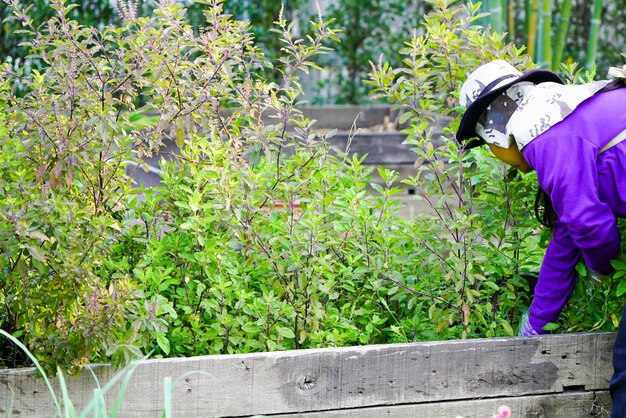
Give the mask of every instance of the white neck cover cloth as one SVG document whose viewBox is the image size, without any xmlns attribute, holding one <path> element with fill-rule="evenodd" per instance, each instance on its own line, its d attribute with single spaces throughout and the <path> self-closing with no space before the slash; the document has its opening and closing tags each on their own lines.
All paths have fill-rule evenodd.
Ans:
<svg viewBox="0 0 626 418">
<path fill-rule="evenodd" d="M 550 82 L 541 83 L 536 85 L 530 82 L 521 82 L 513 85 L 495 99 L 491 103 L 477 121 L 476 133 L 489 144 L 494 144 L 504 148 L 509 148 L 511 135 L 520 150 L 535 138 L 562 120 L 578 106 L 607 84 L 609 80 L 604 80 L 581 85 L 566 85 Z"/>
</svg>

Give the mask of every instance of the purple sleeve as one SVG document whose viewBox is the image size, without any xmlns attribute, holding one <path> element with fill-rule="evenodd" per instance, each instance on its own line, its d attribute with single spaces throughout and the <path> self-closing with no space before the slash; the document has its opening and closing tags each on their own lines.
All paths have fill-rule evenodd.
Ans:
<svg viewBox="0 0 626 418">
<path fill-rule="evenodd" d="M 598 177 L 596 163 L 598 147 L 585 139 L 573 136 L 565 137 L 545 137 L 532 147 L 529 154 L 538 176 L 539 183 L 544 191 L 549 194 L 559 219 L 567 228 L 574 244 L 580 249 L 586 265 L 591 268 L 605 274 L 611 271 L 610 260 L 616 256 L 620 247 L 620 237 L 616 219 L 608 204 L 600 201 L 598 190 Z"/>
<path fill-rule="evenodd" d="M 575 266 L 580 256 L 580 250 L 576 247 L 565 225 L 557 220 L 553 236 L 548 246 L 540 271 L 539 279 L 535 287 L 533 301 L 529 310 L 529 320 L 533 329 L 539 333 L 546 324 L 557 321 L 563 307 L 571 295 L 575 285 L 577 277 Z"/>
<path fill-rule="evenodd" d="M 571 294 L 576 280 L 575 265 L 581 253 L 587 266 L 603 273 L 608 273 L 611 269 L 610 260 L 619 252 L 620 238 L 616 220 L 608 204 L 600 201 L 598 191 L 598 178 L 596 166 L 598 147 L 585 139 L 573 136 L 565 137 L 544 137 L 529 144 L 523 153 L 537 173 L 539 183 L 544 191 L 549 194 L 559 220 L 544 259 L 530 312 L 530 323 L 537 332 L 548 322 L 554 322 Z"/>
</svg>

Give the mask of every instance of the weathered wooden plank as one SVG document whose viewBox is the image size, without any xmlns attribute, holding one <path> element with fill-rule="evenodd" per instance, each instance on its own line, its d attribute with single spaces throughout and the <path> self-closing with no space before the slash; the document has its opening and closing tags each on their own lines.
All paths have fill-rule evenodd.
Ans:
<svg viewBox="0 0 626 418">
<path fill-rule="evenodd" d="M 611 399 L 608 391 L 587 391 L 581 392 L 575 391 L 566 393 L 547 395 L 537 395 L 517 397 L 442 402 L 407 405 L 378 407 L 304 413 L 298 414 L 298 418 L 378 418 L 382 417 L 395 418 L 414 418 L 418 417 L 437 418 L 451 418 L 459 416 L 466 418 L 486 418 L 494 415 L 499 407 L 503 405 L 510 406 L 513 417 L 540 418 L 569 418 L 610 417 Z M 291 414 L 272 415 L 272 418 L 284 418 L 294 416 Z"/>
<path fill-rule="evenodd" d="M 502 338 L 289 351 L 282 352 L 156 360 L 147 361 L 136 369 L 123 405 L 123 417 L 154 417 L 163 405 L 163 379 L 169 376 L 177 381 L 174 399 L 177 416 L 186 417 L 207 416 L 241 416 L 259 414 L 281 414 L 458 400 L 554 394 L 569 390 L 606 390 L 612 372 L 611 355 L 615 333 L 585 333 L 527 338 Z M 32 416 L 46 416 L 51 407 L 43 383 L 26 371 L 0 372 L 0 415 L 9 407 L 10 385 L 17 395 L 13 410 Z M 91 373 L 84 372 L 78 380 L 68 382 L 79 405 L 91 397 Z M 94 372 L 105 382 L 113 373 L 106 367 L 96 367 Z"/>
<path fill-rule="evenodd" d="M 325 105 L 317 106 L 313 106 L 303 106 L 299 108 L 303 116 L 316 122 L 314 126 L 315 129 L 327 129 L 350 130 L 354 127 L 361 128 L 367 128 L 387 123 L 396 121 L 400 112 L 387 105 Z M 263 113 L 262 118 L 263 122 L 267 124 L 275 124 L 279 123 L 275 117 L 276 111 L 269 110 Z M 435 123 L 438 125 L 449 123 L 449 118 L 436 115 L 432 115 L 435 119 Z M 223 109 L 219 112 L 224 116 L 231 116 L 231 109 Z M 293 129 L 293 123 L 289 123 L 288 129 Z"/>
<path fill-rule="evenodd" d="M 411 150 L 411 146 L 404 143 L 408 135 L 397 132 L 368 132 L 355 135 L 345 132 L 339 132 L 328 139 L 328 142 L 340 151 L 348 151 L 349 155 L 356 154 L 360 156 L 367 155 L 364 160 L 364 164 L 371 165 L 407 165 L 413 168 L 417 157 L 415 152 Z"/>
<path fill-rule="evenodd" d="M 329 138 L 329 143 L 338 150 L 345 151 L 349 148 L 349 154 L 367 155 L 364 161 L 365 165 L 390 165 L 411 167 L 414 175 L 414 164 L 416 160 L 416 154 L 412 151 L 410 146 L 404 143 L 407 135 L 397 132 L 385 132 L 361 133 L 354 135 L 344 132 L 340 132 Z M 144 161 L 148 168 L 148 172 L 141 168 L 136 168 L 134 165 L 128 169 L 136 183 L 151 187 L 158 185 L 160 181 L 160 176 L 158 172 L 159 163 L 162 158 L 169 159 L 180 153 L 178 148 L 171 140 L 165 140 L 159 152 L 150 157 L 145 157 Z M 287 147 L 281 151 L 291 155 L 294 151 L 293 147 Z M 440 145 L 441 140 L 432 140 L 435 145 Z"/>
</svg>

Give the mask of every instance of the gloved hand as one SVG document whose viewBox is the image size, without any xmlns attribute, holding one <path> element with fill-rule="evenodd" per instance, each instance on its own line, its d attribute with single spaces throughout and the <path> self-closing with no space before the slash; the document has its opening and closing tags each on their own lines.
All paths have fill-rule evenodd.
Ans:
<svg viewBox="0 0 626 418">
<path fill-rule="evenodd" d="M 608 274 L 604 274 L 591 268 L 588 268 L 588 272 L 593 284 L 597 286 L 602 285 L 603 282 L 608 279 L 612 276 L 613 272 L 612 272 Z"/>
<path fill-rule="evenodd" d="M 538 332 L 534 330 L 529 321 L 529 313 L 527 310 L 522 316 L 518 332 L 518 336 L 536 336 L 540 334 Z"/>
</svg>

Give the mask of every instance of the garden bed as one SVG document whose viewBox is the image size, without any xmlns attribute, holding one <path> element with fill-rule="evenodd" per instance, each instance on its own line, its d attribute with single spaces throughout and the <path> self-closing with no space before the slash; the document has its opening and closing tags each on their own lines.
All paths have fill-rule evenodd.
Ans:
<svg viewBox="0 0 626 418">
<path fill-rule="evenodd" d="M 133 375 L 119 415 L 126 417 L 157 417 L 164 406 L 164 380 L 169 377 L 174 381 L 173 416 L 186 417 L 271 415 L 276 416 L 374 417 L 385 416 L 453 417 L 459 415 L 478 418 L 491 416 L 500 405 L 510 405 L 514 417 L 567 417 L 608 416 L 611 402 L 607 390 L 612 371 L 611 356 L 615 333 L 579 333 L 526 338 L 519 337 L 301 350 L 277 352 L 148 360 L 139 365 Z M 0 371 L 0 414 L 19 416 L 47 416 L 53 407 L 44 382 L 28 369 Z M 68 378 L 69 394 L 79 408 L 89 402 L 95 386 L 91 373 L 84 371 L 78 379 Z M 104 365 L 91 367 L 102 383 L 116 372 Z M 111 402 L 117 390 L 109 395 Z M 9 411 L 14 394 L 13 409 Z"/>
<path fill-rule="evenodd" d="M 43 32 L 31 25 L 27 9 L 12 1 L 17 19 L 30 28 L 33 53 L 41 57 L 45 70 L 6 66 L 0 72 L 1 176 L 5 193 L 0 196 L 2 257 L 2 328 L 17 337 L 41 359 L 46 371 L 104 361 L 117 366 L 150 351 L 154 360 L 138 363 L 117 417 L 159 416 L 163 408 L 183 417 L 268 415 L 447 416 L 490 416 L 500 404 L 511 404 L 515 415 L 573 417 L 605 413 L 614 333 L 469 340 L 465 337 L 510 336 L 532 297 L 526 273 L 538 271 L 543 250 L 531 214 L 535 184 L 529 175 L 511 182 L 506 170 L 482 148 L 466 155 L 455 145 L 435 148 L 441 125 L 424 116 L 422 109 L 458 118 L 457 92 L 469 69 L 490 58 L 514 59 L 530 69 L 531 63 L 501 37 L 488 35 L 474 23 L 478 10 L 438 0 L 424 22 L 424 37 L 414 37 L 403 51 L 407 58 L 398 69 L 380 59 L 368 81 L 375 97 L 413 113 L 400 119 L 411 127 L 407 140 L 418 153 L 413 157 L 388 107 L 381 117 L 347 116 L 340 125 L 296 107 L 302 100 L 301 82 L 337 33 L 321 17 L 300 41 L 280 14 L 275 35 L 283 51 L 270 62 L 254 43 L 248 24 L 232 21 L 217 2 L 206 10 L 207 29 L 196 34 L 186 25 L 180 3 L 163 1 L 155 13 L 143 19 L 126 15 L 121 27 L 86 27 L 71 19 L 73 6 L 58 0 Z M 583 276 L 557 326 L 565 330 L 614 329 L 623 303 L 616 295 L 625 264 L 619 261 L 615 278 L 599 292 L 587 293 Z M 23 369 L 0 372 L 0 414 L 36 416 L 64 415 L 34 371 Z M 110 366 L 101 364 L 58 386 L 80 408 L 98 397 L 94 377 L 103 383 L 117 376 Z M 157 155 L 147 168 L 164 187 L 133 190 L 126 171 L 143 165 L 142 157 L 164 150 L 174 155 L 179 151 L 165 137 L 181 146 L 179 157 L 162 163 Z M 426 200 L 437 216 L 400 218 L 401 205 L 394 198 L 411 191 Z M 336 147 L 368 158 L 338 158 L 325 141 L 337 141 Z M 9 344 L 2 346 L 3 361 L 22 365 Z M 153 125 L 144 119 L 146 109 L 163 116 Z M 223 106 L 231 108 L 230 118 L 217 117 Z M 202 354 L 257 353 L 194 358 Z M 271 72 L 281 78 L 273 83 L 263 75 Z M 330 107 L 330 115 L 337 116 L 346 109 Z M 107 395 L 107 406 L 115 404 L 114 393 Z"/>
</svg>

